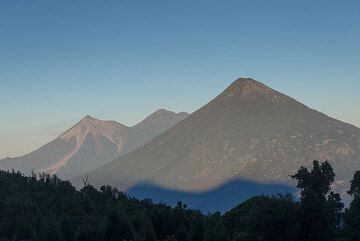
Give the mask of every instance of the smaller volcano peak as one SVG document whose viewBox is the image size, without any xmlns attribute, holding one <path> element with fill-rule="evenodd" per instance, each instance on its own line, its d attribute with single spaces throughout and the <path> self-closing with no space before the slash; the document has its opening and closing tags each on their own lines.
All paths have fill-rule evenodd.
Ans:
<svg viewBox="0 0 360 241">
<path fill-rule="evenodd" d="M 157 114 L 158 115 L 171 113 L 173 113 L 169 111 L 164 109 L 160 109 L 156 110 L 153 114 Z"/>
<path fill-rule="evenodd" d="M 95 126 L 100 125 L 102 121 L 99 120 L 89 115 L 88 115 L 83 118 L 82 118 L 78 124 L 81 126 L 90 126 L 88 125 Z"/>
<path fill-rule="evenodd" d="M 117 139 L 120 132 L 124 133 L 129 128 L 114 121 L 105 121 L 96 119 L 88 115 L 84 117 L 78 122 L 59 137 L 61 140 L 65 140 L 67 141 L 73 138 L 75 138 L 77 142 L 77 146 L 81 146 L 87 135 L 92 135 L 97 141 L 100 139 L 97 139 L 100 135 L 105 138 L 109 140 L 119 147 L 120 150 L 121 146 L 122 145 L 118 144 L 123 142 L 119 139 Z"/>
<path fill-rule="evenodd" d="M 96 119 L 89 115 L 86 115 L 83 119 L 82 117 L 82 121 L 92 121 L 96 120 Z"/>
<path fill-rule="evenodd" d="M 108 129 L 105 121 L 102 121 L 94 118 L 89 115 L 88 115 L 84 117 L 76 124 L 60 136 L 61 139 L 65 139 L 68 140 L 72 138 L 73 137 L 75 137 L 80 144 L 88 133 L 91 133 L 95 135 L 107 129 Z"/>
<path fill-rule="evenodd" d="M 93 116 L 87 115 L 83 118 L 86 119 L 96 119 L 92 117 Z"/>
</svg>

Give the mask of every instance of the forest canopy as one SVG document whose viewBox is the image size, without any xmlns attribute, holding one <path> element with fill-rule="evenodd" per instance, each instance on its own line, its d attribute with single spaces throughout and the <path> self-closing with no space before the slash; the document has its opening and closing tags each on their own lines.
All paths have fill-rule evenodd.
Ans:
<svg viewBox="0 0 360 241">
<path fill-rule="evenodd" d="M 127 195 L 110 186 L 102 186 L 99 190 L 86 183 L 81 190 L 76 190 L 69 181 L 64 181 L 55 176 L 44 174 L 34 174 L 28 177 L 18 172 L 0 171 L 0 240 L 13 240 L 92 241 L 114 241 L 118 240 L 147 241 L 165 240 L 180 241 L 310 241 L 352 241 L 359 240 L 360 234 L 360 172 L 355 172 L 349 192 L 353 199 L 349 206 L 345 210 L 339 194 L 331 191 L 331 186 L 335 179 L 335 174 L 331 166 L 327 161 L 323 162 L 314 161 L 312 169 L 301 167 L 296 174 L 290 176 L 296 181 L 301 195 L 300 200 L 295 200 L 291 194 L 275 194 L 271 196 L 256 196 L 249 199 L 223 214 L 219 212 L 204 214 L 197 210 L 190 209 L 180 201 L 174 208 L 162 203 L 153 203 L 151 199 L 138 200 Z"/>
</svg>

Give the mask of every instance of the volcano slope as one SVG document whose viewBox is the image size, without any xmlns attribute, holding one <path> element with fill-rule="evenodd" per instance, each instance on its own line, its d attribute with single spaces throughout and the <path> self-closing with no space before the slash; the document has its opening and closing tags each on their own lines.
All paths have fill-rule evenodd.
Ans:
<svg viewBox="0 0 360 241">
<path fill-rule="evenodd" d="M 330 117 L 306 106 L 290 97 L 276 91 L 255 80 L 247 78 L 239 78 L 217 97 L 182 121 L 140 148 L 104 165 L 97 169 L 73 180 L 74 184 L 78 185 L 85 176 L 95 186 L 107 184 L 117 187 L 124 192 L 141 183 L 150 183 L 166 189 L 190 192 L 201 192 L 214 189 L 233 179 L 240 179 L 258 183 L 275 183 L 292 185 L 289 175 L 295 172 L 301 165 L 309 165 L 314 159 L 331 161 L 337 175 L 336 186 L 342 190 L 355 171 L 360 168 L 360 129 Z"/>
</svg>

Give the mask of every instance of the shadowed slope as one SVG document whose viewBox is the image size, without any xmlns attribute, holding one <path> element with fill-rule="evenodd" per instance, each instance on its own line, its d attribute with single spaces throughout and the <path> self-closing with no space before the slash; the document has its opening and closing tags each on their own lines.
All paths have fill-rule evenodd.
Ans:
<svg viewBox="0 0 360 241">
<path fill-rule="evenodd" d="M 140 183 L 128 190 L 127 194 L 136 198 L 141 199 L 149 198 L 158 203 L 163 202 L 174 207 L 179 200 L 188 205 L 188 207 L 195 209 L 199 209 L 204 213 L 220 211 L 221 212 L 225 212 L 251 197 L 264 194 L 268 195 L 280 193 L 291 193 L 295 192 L 295 188 L 286 185 L 272 184 L 262 184 L 239 179 L 230 181 L 214 189 L 204 192 L 190 192 L 171 190 L 147 183 Z"/>
</svg>

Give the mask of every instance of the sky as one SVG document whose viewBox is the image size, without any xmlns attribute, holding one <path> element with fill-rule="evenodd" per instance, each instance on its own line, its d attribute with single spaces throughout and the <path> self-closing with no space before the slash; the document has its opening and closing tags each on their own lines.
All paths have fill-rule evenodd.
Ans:
<svg viewBox="0 0 360 241">
<path fill-rule="evenodd" d="M 62 0 L 0 0 L 0 157 L 23 155 L 52 140 L 87 114 L 100 119 L 114 120 L 131 127 L 157 109 L 163 108 L 177 112 L 183 111 L 192 112 L 208 102 L 239 77 L 251 77 L 330 116 L 360 127 L 360 0 L 278 1 L 258 0 L 194 1 L 156 0 L 152 1 L 116 0 L 80 0 L 76 1 Z"/>
</svg>

